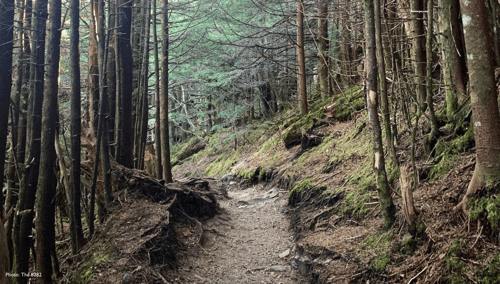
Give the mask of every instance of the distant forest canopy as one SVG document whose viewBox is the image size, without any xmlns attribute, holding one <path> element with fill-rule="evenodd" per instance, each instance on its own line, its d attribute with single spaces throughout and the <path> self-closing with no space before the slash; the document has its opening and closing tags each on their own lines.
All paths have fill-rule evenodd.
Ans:
<svg viewBox="0 0 500 284">
<path fill-rule="evenodd" d="M 466 196 L 498 180 L 500 173 L 500 128 L 494 70 L 500 63 L 499 30 L 499 1 L 417 0 L 316 1 L 240 0 L 177 1 L 125 0 L 108 1 L 92 0 L 0 0 L 0 161 L 1 189 L 0 200 L 0 220 L 6 224 L 5 233 L 0 231 L 0 246 L 5 244 L 9 253 L 0 255 L 0 283 L 6 271 L 21 272 L 30 270 L 30 243 L 36 243 L 36 270 L 42 272 L 41 283 L 50 283 L 52 274 L 58 275 L 54 220 L 57 207 L 69 217 L 72 253 L 76 254 L 94 233 L 95 203 L 102 219 L 113 200 L 111 169 L 117 165 L 138 169 L 146 168 L 146 153 L 153 153 L 154 176 L 168 183 L 172 181 L 170 158 L 172 147 L 194 136 L 201 140 L 213 131 L 244 126 L 255 120 L 265 120 L 280 111 L 298 108 L 306 116 L 313 102 L 328 99 L 350 88 L 364 84 L 366 92 L 366 104 L 373 130 L 375 171 L 384 214 L 387 226 L 394 220 L 394 209 L 386 180 L 383 144 L 394 163 L 398 163 L 394 148 L 397 143 L 399 127 L 412 132 L 413 140 L 423 120 L 426 150 L 432 152 L 444 124 L 463 125 L 469 123 L 472 112 L 478 157 L 475 174 Z M 82 214 L 87 222 L 88 233 L 83 234 Z M 458 208 L 465 210 L 467 196 Z M 26 283 L 27 279 L 17 278 L 13 282 Z"/>
</svg>

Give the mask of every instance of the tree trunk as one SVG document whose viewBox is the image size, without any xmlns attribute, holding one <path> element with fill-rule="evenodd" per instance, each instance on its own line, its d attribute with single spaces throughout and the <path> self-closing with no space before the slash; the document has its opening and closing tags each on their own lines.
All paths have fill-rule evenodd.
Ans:
<svg viewBox="0 0 500 284">
<path fill-rule="evenodd" d="M 109 123 L 108 119 L 109 115 L 108 98 L 108 90 L 106 85 L 107 79 L 106 71 L 107 61 L 106 39 L 110 37 L 105 37 L 105 21 L 104 0 L 98 0 L 98 29 L 99 45 L 98 49 L 99 59 L 99 86 L 100 100 L 99 119 L 100 129 L 102 137 L 101 142 L 101 151 L 100 153 L 102 161 L 103 183 L 103 192 L 105 204 L 108 209 L 111 205 L 112 200 L 111 175 L 111 170 L 110 159 L 108 127 Z M 100 217 L 103 218 L 102 214 Z"/>
<path fill-rule="evenodd" d="M 3 217 L 3 185 L 6 148 L 6 144 L 8 132 L 8 119 L 12 81 L 12 62 L 13 40 L 14 1 L 15 0 L 9 0 L 7 1 L 2 1 L 2 7 L 0 10 L 0 58 L 1 65 L 0 70 L 0 221 Z"/>
<path fill-rule="evenodd" d="M 160 111 L 161 107 L 160 102 L 160 78 L 158 42 L 157 27 L 157 12 L 156 1 L 152 1 L 153 3 L 153 42 L 154 54 L 155 76 L 155 147 L 157 170 L 157 178 L 161 180 L 163 176 L 162 161 L 161 138 L 161 128 Z"/>
<path fill-rule="evenodd" d="M 439 14 L 440 40 L 442 48 L 443 78 L 445 87 L 446 103 L 446 112 L 448 119 L 452 119 L 454 116 L 459 104 L 465 99 L 466 85 L 464 78 L 464 74 L 466 74 L 465 61 L 465 50 L 462 44 L 463 40 L 463 36 L 462 25 L 460 19 L 460 9 L 458 0 L 439 0 Z"/>
<path fill-rule="evenodd" d="M 90 19 L 89 34 L 88 57 L 88 93 L 90 121 L 90 125 L 93 130 L 93 135 L 96 136 L 97 126 L 97 121 L 99 98 L 99 71 L 98 58 L 97 35 L 97 28 L 98 6 L 97 0 L 90 0 Z"/>
<path fill-rule="evenodd" d="M 116 47 L 117 43 L 116 28 L 116 3 L 113 1 L 109 1 L 108 4 L 109 15 L 108 20 L 109 36 L 110 36 L 108 48 L 107 63 L 107 76 L 108 110 L 109 115 L 108 122 L 108 138 L 110 150 L 110 154 L 115 155 L 115 137 L 114 132 L 115 128 L 116 106 L 117 81 L 116 70 Z"/>
<path fill-rule="evenodd" d="M 133 136 L 132 103 L 133 81 L 133 66 L 132 49 L 130 41 L 131 36 L 132 10 L 132 1 L 124 0 L 119 0 L 120 4 L 118 8 L 119 12 L 119 31 L 120 35 L 118 40 L 120 61 L 119 62 L 121 67 L 120 74 L 119 85 L 121 88 L 120 96 L 121 95 L 119 108 L 121 113 L 119 117 L 120 121 L 119 123 L 120 130 L 118 139 L 120 142 L 116 159 L 121 164 L 132 169 L 133 165 Z"/>
<path fill-rule="evenodd" d="M 454 209 L 466 212 L 468 197 L 473 195 L 484 187 L 491 188 L 500 178 L 500 122 L 494 72 L 495 56 L 493 50 L 493 42 L 491 26 L 488 20 L 488 11 L 484 0 L 460 0 L 463 22 L 470 80 L 470 91 L 476 141 L 476 164 L 472 179 L 465 195 L 461 202 Z"/>
<path fill-rule="evenodd" d="M 329 69 L 329 58 L 328 54 L 329 50 L 328 31 L 328 0 L 318 0 L 318 57 L 319 89 L 321 95 L 323 99 L 328 98 L 331 94 L 328 77 Z"/>
<path fill-rule="evenodd" d="M 388 98 L 388 94 L 386 76 L 386 70 L 383 45 L 382 38 L 381 15 L 381 9 L 380 0 L 375 0 L 374 6 L 375 28 L 376 45 L 377 53 L 377 59 L 380 83 L 380 89 L 381 105 L 382 115 L 384 126 L 386 133 L 386 142 L 388 151 L 390 154 L 394 164 L 398 165 L 399 163 L 396 154 L 393 137 L 391 129 L 390 110 Z"/>
<path fill-rule="evenodd" d="M 17 208 L 13 229 L 13 238 L 14 253 L 13 272 L 18 273 L 25 272 L 29 272 L 29 254 L 32 241 L 32 230 L 33 224 L 35 199 L 39 173 L 42 123 L 41 118 L 43 106 L 44 69 L 46 25 L 47 15 L 47 0 L 40 0 L 35 2 L 34 13 L 32 25 L 33 32 L 31 46 L 36 47 L 32 49 L 30 72 L 30 89 L 31 93 L 29 102 L 28 121 L 28 128 L 31 132 L 27 142 L 30 146 L 27 160 L 29 164 L 25 166 L 24 174 L 21 183 Z M 12 279 L 13 283 L 27 283 L 27 278 L 20 277 Z"/>
<path fill-rule="evenodd" d="M 423 19 L 424 15 L 423 14 L 424 7 L 423 0 L 411 0 L 411 8 L 412 28 L 411 33 L 413 46 L 412 47 L 412 58 L 414 62 L 416 92 L 417 102 L 420 108 L 425 112 L 426 106 L 426 88 L 425 84 L 426 68 L 425 39 L 425 35 Z"/>
<path fill-rule="evenodd" d="M 71 20 L 70 29 L 70 61 L 71 83 L 71 131 L 71 168 L 69 194 L 70 197 L 69 204 L 70 233 L 72 242 L 72 251 L 73 255 L 77 254 L 79 250 L 83 247 L 84 241 L 81 218 L 81 208 L 80 204 L 81 196 L 81 191 L 80 186 L 81 180 L 80 176 L 81 172 L 80 164 L 81 160 L 81 90 L 80 76 L 79 29 L 79 0 L 71 0 L 71 12 L 70 16 Z"/>
<path fill-rule="evenodd" d="M 168 0 L 163 0 L 162 23 L 162 35 L 163 37 L 161 67 L 162 67 L 161 78 L 161 89 L 160 102 L 161 106 L 160 110 L 161 134 L 161 144 L 163 177 L 167 183 L 173 182 L 170 159 L 169 131 L 168 112 L 168 82 L 168 75 L 169 61 L 168 57 L 169 51 L 169 40 L 168 17 Z"/>
<path fill-rule="evenodd" d="M 306 115 L 308 112 L 308 110 L 306 84 L 305 56 L 304 47 L 304 31 L 303 27 L 304 9 L 303 0 L 297 0 L 297 47 L 298 75 L 298 94 L 300 102 L 300 110 L 302 115 Z"/>
<path fill-rule="evenodd" d="M 433 48 L 432 41 L 433 37 L 434 13 L 434 0 L 428 0 L 428 23 L 426 43 L 426 79 L 427 83 L 426 90 L 427 100 L 427 104 L 429 111 L 429 122 L 431 126 L 431 131 L 426 139 L 430 145 L 435 138 L 438 133 L 438 124 L 434 109 L 433 100 L 433 89 L 432 66 L 432 58 Z M 428 149 L 429 154 L 430 153 L 430 149 Z"/>
<path fill-rule="evenodd" d="M 49 32 L 47 46 L 47 59 L 45 85 L 42 120 L 41 152 L 40 165 L 40 169 L 35 208 L 37 215 L 35 228 L 36 230 L 36 270 L 41 273 L 41 278 L 38 279 L 38 283 L 52 283 L 52 277 L 53 271 L 51 254 L 55 243 L 55 199 L 56 183 L 54 170 L 56 165 L 55 140 L 56 124 L 58 113 L 57 105 L 61 30 L 61 0 L 50 0 Z"/>
<path fill-rule="evenodd" d="M 374 161 L 373 166 L 376 178 L 377 189 L 380 201 L 384 223 L 384 228 L 388 229 L 395 220 L 395 207 L 392 201 L 391 193 L 386 174 L 382 140 L 382 136 L 378 114 L 377 73 L 377 61 L 375 47 L 376 46 L 375 33 L 374 4 L 373 0 L 365 0 L 365 15 L 366 57 L 365 61 L 366 77 L 367 106 L 370 122 L 372 126 Z"/>
</svg>

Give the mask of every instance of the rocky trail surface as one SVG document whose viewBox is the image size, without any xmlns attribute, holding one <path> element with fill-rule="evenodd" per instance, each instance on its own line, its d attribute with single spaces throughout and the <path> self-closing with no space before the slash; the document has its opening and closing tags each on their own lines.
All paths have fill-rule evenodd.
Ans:
<svg viewBox="0 0 500 284">
<path fill-rule="evenodd" d="M 285 214 L 288 194 L 286 190 L 260 184 L 256 185 L 238 181 L 226 181 L 218 185 L 226 191 L 226 197 L 219 200 L 220 213 L 213 218 L 198 224 L 199 230 L 194 229 L 188 224 L 178 224 L 176 230 L 185 249 L 179 252 L 178 258 L 180 263 L 174 273 L 169 273 L 168 283 L 211 283 L 215 284 L 256 283 L 281 283 L 285 284 L 302 283 L 298 270 L 297 261 L 291 258 L 294 251 L 293 233 L 289 230 L 289 221 Z"/>
</svg>

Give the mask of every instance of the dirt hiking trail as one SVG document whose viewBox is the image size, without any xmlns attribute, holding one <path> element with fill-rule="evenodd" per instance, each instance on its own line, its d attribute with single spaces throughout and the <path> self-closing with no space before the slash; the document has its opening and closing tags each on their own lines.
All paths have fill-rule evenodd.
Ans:
<svg viewBox="0 0 500 284">
<path fill-rule="evenodd" d="M 177 270 L 169 276 L 169 283 L 196 283 L 231 284 L 258 283 L 280 283 L 285 284 L 302 283 L 300 276 L 290 263 L 297 264 L 291 258 L 294 248 L 293 236 L 289 228 L 289 222 L 285 214 L 288 194 L 286 190 L 268 186 L 264 184 L 253 184 L 233 180 L 221 182 L 218 186 L 225 188 L 228 197 L 219 200 L 220 213 L 213 218 L 203 222 L 203 232 L 199 234 L 186 224 L 178 224 L 176 229 L 180 240 L 184 244 L 186 249 L 179 252 L 178 258 L 180 263 Z"/>
</svg>

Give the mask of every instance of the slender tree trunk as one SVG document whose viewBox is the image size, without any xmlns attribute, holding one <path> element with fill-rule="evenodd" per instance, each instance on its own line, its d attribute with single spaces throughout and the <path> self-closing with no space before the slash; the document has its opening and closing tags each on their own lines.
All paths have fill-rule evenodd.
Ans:
<svg viewBox="0 0 500 284">
<path fill-rule="evenodd" d="M 10 98 L 12 79 L 12 61 L 13 39 L 14 2 L 13 0 L 2 1 L 2 7 L 0 10 L 0 43 L 0 62 L 3 62 L 0 66 L 0 228 L 0 248 L 4 253 L 0 254 L 0 282 L 10 283 L 10 279 L 6 277 L 5 273 L 10 271 L 10 262 L 7 244 L 7 238 L 3 224 L 3 206 L 4 202 L 3 197 L 3 188 L 5 151 L 8 132 L 8 118 L 10 102 Z"/>
<path fill-rule="evenodd" d="M 99 17 L 98 24 L 98 31 L 99 45 L 98 49 L 99 59 L 99 79 L 100 107 L 99 122 L 101 129 L 100 129 L 102 137 L 101 142 L 102 144 L 100 153 L 102 161 L 103 189 L 104 199 L 106 207 L 109 208 L 111 204 L 112 200 L 111 175 L 111 169 L 109 153 L 108 127 L 109 123 L 108 119 L 109 115 L 108 98 L 108 89 L 104 82 L 107 82 L 106 70 L 107 62 L 106 41 L 107 37 L 105 35 L 105 13 L 104 0 L 99 0 L 98 7 L 99 11 L 98 16 Z M 105 216 L 99 216 L 102 218 Z"/>
<path fill-rule="evenodd" d="M 384 222 L 384 226 L 387 230 L 391 226 L 395 219 L 395 207 L 393 203 L 390 188 L 387 179 L 385 168 L 385 163 L 382 140 L 382 136 L 378 114 L 377 72 L 377 61 L 375 49 L 376 45 L 375 34 L 374 4 L 373 0 L 365 0 L 365 15 L 366 57 L 365 61 L 366 75 L 366 88 L 369 119 L 372 126 L 374 161 L 373 166 L 376 178 L 377 189 L 380 201 Z"/>
<path fill-rule="evenodd" d="M 10 0 L 6 1 L 2 1 L 2 7 L 0 11 L 0 62 L 3 62 L 0 66 L 0 221 L 3 217 L 3 204 L 4 204 L 2 191 L 3 191 L 4 165 L 6 151 L 5 150 L 8 132 L 8 118 L 10 103 L 10 99 L 12 83 L 12 64 L 13 42 L 14 0 Z"/>
<path fill-rule="evenodd" d="M 118 42 L 120 59 L 119 62 L 121 67 L 120 74 L 119 85 L 121 88 L 120 108 L 119 125 L 121 129 L 119 138 L 120 142 L 116 158 L 119 163 L 127 167 L 132 168 L 133 166 L 133 122 L 132 118 L 133 66 L 132 49 L 130 40 L 131 36 L 132 10 L 132 1 L 124 0 L 120 0 L 118 9 L 120 12 L 118 13 L 120 21 L 119 29 L 120 35 Z"/>
<path fill-rule="evenodd" d="M 155 147 L 157 170 L 157 178 L 161 180 L 163 176 L 162 161 L 161 136 L 161 128 L 160 111 L 161 107 L 160 102 L 160 84 L 159 61 L 158 41 L 157 28 L 157 14 L 156 1 L 152 1 L 153 3 L 153 39 L 155 74 L 155 131 Z"/>
<path fill-rule="evenodd" d="M 320 93 L 323 99 L 328 98 L 331 94 L 328 77 L 329 69 L 329 58 L 328 54 L 329 50 L 328 31 L 328 0 L 319 0 L 318 3 L 318 54 L 318 61 L 319 85 Z"/>
<path fill-rule="evenodd" d="M 465 212 L 467 208 L 468 197 L 485 187 L 490 189 L 500 178 L 500 122 L 494 71 L 495 57 L 493 50 L 493 40 L 491 26 L 488 20 L 488 11 L 484 0 L 460 0 L 464 28 L 465 40 L 467 51 L 468 67 L 470 78 L 470 91 L 476 141 L 476 164 L 472 179 L 463 200 L 456 206 L 455 210 L 461 210 Z"/>
<path fill-rule="evenodd" d="M 40 159 L 42 119 L 41 118 L 43 106 L 43 101 L 45 44 L 47 12 L 47 0 L 39 0 L 35 2 L 33 21 L 32 26 L 34 30 L 33 32 L 31 45 L 37 48 L 32 48 L 30 72 L 30 91 L 28 123 L 28 127 L 31 131 L 30 136 L 27 143 L 30 145 L 28 159 L 21 185 L 18 202 L 13 231 L 14 258 L 13 269 L 14 273 L 29 272 L 29 254 L 32 241 L 32 233 L 35 199 L 38 182 Z M 27 278 L 20 277 L 11 279 L 15 283 L 27 283 Z"/>
<path fill-rule="evenodd" d="M 302 115 L 306 115 L 308 112 L 308 110 L 306 84 L 305 56 L 304 47 L 304 31 L 303 27 L 304 9 L 303 0 L 297 0 L 297 47 L 298 75 L 298 93 L 300 101 L 300 110 Z"/>
<path fill-rule="evenodd" d="M 375 0 L 374 6 L 375 28 L 376 45 L 377 55 L 378 71 L 380 82 L 380 91 L 381 105 L 382 115 L 384 126 L 386 133 L 386 140 L 387 148 L 395 165 L 398 166 L 399 162 L 397 158 L 395 149 L 393 136 L 391 130 L 390 111 L 388 96 L 388 90 L 386 76 L 386 70 L 383 45 L 382 38 L 381 15 L 381 7 L 380 0 Z"/>
<path fill-rule="evenodd" d="M 47 47 L 47 61 L 44 96 L 42 120 L 41 153 L 39 178 L 36 196 L 36 205 L 35 209 L 37 213 L 36 223 L 35 227 L 36 231 L 36 267 L 37 271 L 41 272 L 41 277 L 37 281 L 42 284 L 47 283 L 52 283 L 52 277 L 53 271 L 51 254 L 55 243 L 55 198 L 56 184 L 54 171 L 56 164 L 55 141 L 56 124 L 58 113 L 57 105 L 60 49 L 61 28 L 61 0 L 50 0 L 49 33 Z"/>
<path fill-rule="evenodd" d="M 115 128 L 116 106 L 117 81 L 116 70 L 116 44 L 117 46 L 116 35 L 117 31 L 116 30 L 116 3 L 113 1 L 108 1 L 108 15 L 109 13 L 108 22 L 108 27 L 110 36 L 108 49 L 107 64 L 107 71 L 106 78 L 107 76 L 108 110 L 109 114 L 108 123 L 108 137 L 110 150 L 109 148 L 110 154 L 115 155 Z"/>
<path fill-rule="evenodd" d="M 443 70 L 443 78 L 445 86 L 446 104 L 446 112 L 448 119 L 452 119 L 454 116 L 459 104 L 465 99 L 466 85 L 464 78 L 464 74 L 466 74 L 465 61 L 465 50 L 462 44 L 463 40 L 463 33 L 460 18 L 460 8 L 459 0 L 439 0 L 439 16 L 440 38 L 442 54 Z"/>
<path fill-rule="evenodd" d="M 426 89 L 427 97 L 427 105 L 429 110 L 429 114 L 431 129 L 428 138 L 426 138 L 429 144 L 434 140 L 438 132 L 438 125 L 433 103 L 433 89 L 432 66 L 432 54 L 433 50 L 432 41 L 433 37 L 434 13 L 434 0 L 428 0 L 428 26 L 427 30 L 426 53 L 426 77 L 427 85 Z M 427 150 L 430 152 L 430 149 Z"/>
<path fill-rule="evenodd" d="M 80 76 L 79 29 L 79 0 L 71 0 L 71 7 L 70 16 L 71 20 L 70 29 L 70 61 L 71 83 L 71 131 L 71 168 L 69 192 L 69 205 L 70 233 L 72 241 L 72 252 L 75 256 L 83 246 L 84 240 L 81 217 L 81 208 L 80 204 L 81 198 L 81 190 L 80 186 L 81 180 L 81 168 L 80 164 L 81 160 L 81 90 Z"/>
<path fill-rule="evenodd" d="M 98 57 L 97 34 L 97 28 L 98 6 L 97 0 L 90 0 L 90 19 L 89 34 L 88 57 L 88 92 L 90 120 L 90 125 L 92 128 L 94 137 L 96 136 L 97 126 L 97 121 L 99 98 L 99 72 Z"/>
<path fill-rule="evenodd" d="M 161 106 L 160 111 L 161 121 L 161 141 L 162 161 L 163 177 L 167 183 L 173 182 L 170 159 L 169 131 L 168 112 L 168 78 L 169 58 L 168 60 L 169 49 L 168 6 L 168 0 L 163 0 L 162 19 L 162 34 L 163 38 L 161 67 L 162 65 L 161 80 L 161 89 L 160 102 Z"/>
<path fill-rule="evenodd" d="M 425 34 L 423 20 L 423 11 L 424 9 L 423 0 L 411 0 L 411 6 L 412 28 L 411 33 L 413 45 L 412 50 L 412 57 L 414 62 L 415 74 L 416 95 L 418 102 L 417 102 L 420 108 L 425 111 L 426 109 L 426 88 L 425 84 L 426 68 L 425 39 Z"/>
</svg>

